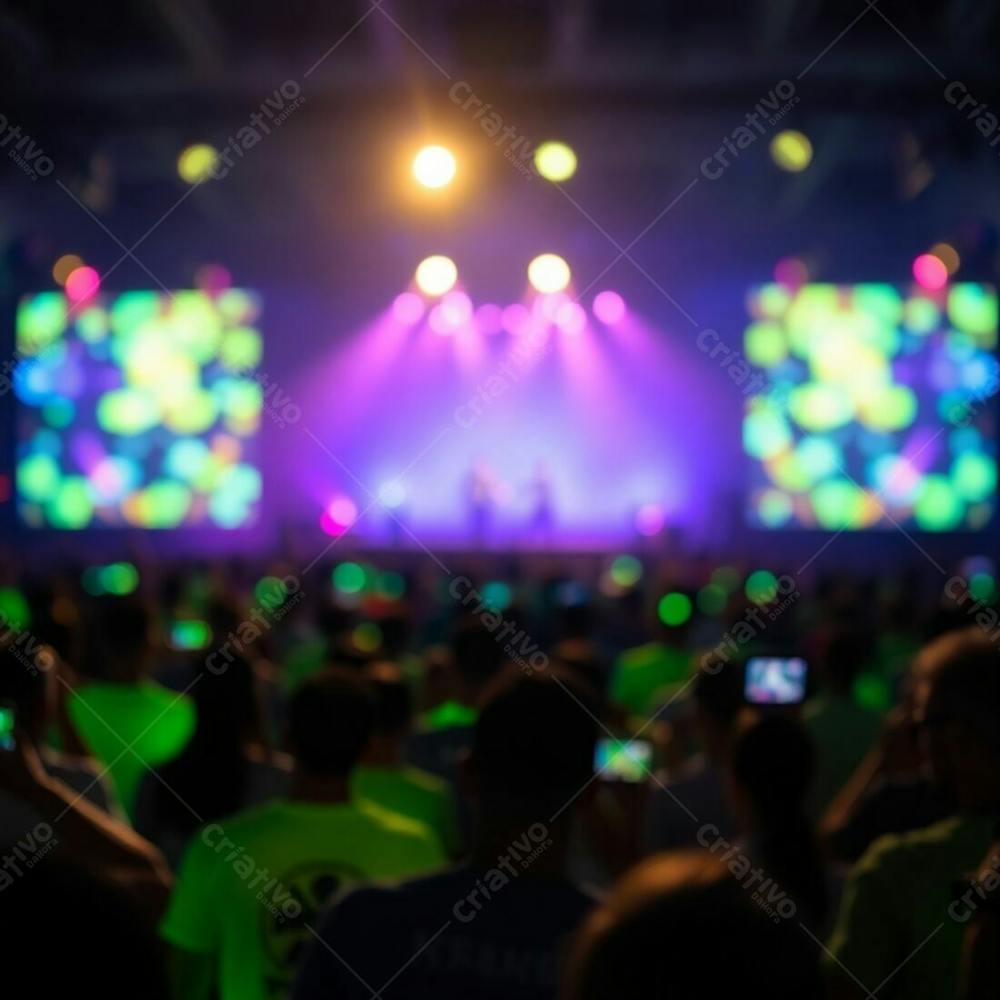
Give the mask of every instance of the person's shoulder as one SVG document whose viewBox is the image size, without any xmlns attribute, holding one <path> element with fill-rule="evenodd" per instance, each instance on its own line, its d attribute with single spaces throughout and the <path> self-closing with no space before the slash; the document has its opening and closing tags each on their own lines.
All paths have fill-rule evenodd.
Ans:
<svg viewBox="0 0 1000 1000">
<path fill-rule="evenodd" d="M 960 817 L 950 817 L 923 828 L 902 833 L 883 835 L 873 842 L 857 864 L 857 871 L 861 873 L 894 870 L 900 868 L 925 869 L 939 853 L 950 850 L 955 838 L 962 826 Z"/>
<path fill-rule="evenodd" d="M 46 746 L 42 748 L 40 755 L 47 771 L 52 775 L 77 791 L 83 792 L 83 788 L 79 787 L 82 782 L 88 783 L 104 775 L 95 758 L 71 754 Z"/>
<path fill-rule="evenodd" d="M 394 884 L 363 884 L 350 889 L 335 903 L 330 912 L 333 918 L 349 926 L 355 926 L 358 920 L 370 915 L 377 916 L 384 912 L 399 915 L 415 909 L 422 912 L 442 898 L 450 904 L 465 894 L 474 885 L 475 879 L 465 867 L 457 866 L 407 880 Z"/>
<path fill-rule="evenodd" d="M 442 778 L 414 765 L 407 765 L 402 769 L 401 773 L 410 784 L 424 792 L 438 796 L 446 797 L 449 792 L 449 784 Z"/>
<path fill-rule="evenodd" d="M 246 807 L 205 825 L 199 830 L 200 835 L 211 835 L 214 831 L 232 840 L 239 838 L 247 838 L 256 834 L 268 832 L 272 828 L 281 824 L 284 820 L 283 799 L 270 799 Z"/>
<path fill-rule="evenodd" d="M 622 651 L 615 661 L 615 665 L 624 668 L 643 664 L 660 656 L 662 648 L 660 643 L 654 641 L 628 648 Z"/>
<path fill-rule="evenodd" d="M 147 678 L 137 685 L 137 692 L 150 701 L 156 702 L 163 707 L 164 711 L 177 713 L 193 713 L 195 709 L 194 702 L 191 696 L 185 691 L 177 691 L 153 679 Z"/>
<path fill-rule="evenodd" d="M 423 823 L 383 808 L 368 800 L 363 800 L 356 803 L 355 807 L 363 820 L 375 833 L 389 837 L 416 840 L 433 840 L 434 836 L 428 827 Z"/>
</svg>

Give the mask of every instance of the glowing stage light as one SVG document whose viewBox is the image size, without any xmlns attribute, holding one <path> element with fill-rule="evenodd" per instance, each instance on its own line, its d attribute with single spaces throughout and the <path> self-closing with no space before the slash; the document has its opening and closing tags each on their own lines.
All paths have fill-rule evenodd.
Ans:
<svg viewBox="0 0 1000 1000">
<path fill-rule="evenodd" d="M 612 580 L 618 587 L 627 588 L 634 586 L 642 578 L 643 568 L 641 562 L 632 555 L 625 554 L 615 557 L 610 566 L 609 573 Z"/>
<path fill-rule="evenodd" d="M 813 152 L 812 145 L 807 136 L 796 130 L 782 130 L 771 140 L 770 151 L 773 160 L 778 167 L 789 172 L 800 172 L 806 169 L 812 160 Z"/>
<path fill-rule="evenodd" d="M 503 320 L 503 311 L 500 306 L 492 303 L 487 303 L 478 307 L 475 312 L 475 323 L 480 333 L 491 335 L 501 331 Z"/>
<path fill-rule="evenodd" d="M 320 526 L 325 533 L 335 537 L 343 534 L 354 524 L 358 516 L 357 506 L 350 498 L 340 494 L 329 503 L 320 518 Z"/>
<path fill-rule="evenodd" d="M 438 145 L 429 145 L 421 149 L 414 158 L 412 166 L 413 175 L 418 182 L 428 188 L 435 189 L 443 187 L 452 181 L 456 172 L 456 161 L 454 155 L 445 147 Z"/>
<path fill-rule="evenodd" d="M 658 603 L 657 610 L 660 621 L 669 627 L 676 627 L 682 625 L 690 619 L 692 612 L 692 602 L 688 596 L 679 592 L 672 592 L 663 596 Z"/>
<path fill-rule="evenodd" d="M 551 294 L 564 290 L 569 283 L 571 275 L 570 269 L 565 260 L 556 254 L 547 253 L 535 257 L 529 264 L 527 273 L 530 283 L 537 292 L 544 294 Z"/>
<path fill-rule="evenodd" d="M 76 303 L 83 302 L 97 294 L 100 284 L 100 276 L 94 268 L 87 266 L 82 266 L 74 269 L 67 277 L 65 281 L 65 290 L 68 297 Z"/>
<path fill-rule="evenodd" d="M 635 517 L 635 529 L 639 534 L 649 537 L 659 534 L 664 528 L 666 521 L 666 516 L 662 507 L 657 504 L 644 504 L 637 511 Z"/>
<path fill-rule="evenodd" d="M 0 611 L 7 626 L 18 630 L 22 630 L 28 627 L 31 621 L 30 609 L 27 601 L 20 591 L 14 587 L 0 587 Z"/>
<path fill-rule="evenodd" d="M 944 287 L 948 279 L 948 271 L 944 261 L 930 253 L 920 255 L 913 261 L 912 272 L 915 279 L 921 286 L 929 290 L 938 290 Z"/>
<path fill-rule="evenodd" d="M 448 294 L 429 312 L 428 324 L 435 333 L 445 336 L 455 334 L 471 317 L 471 301 L 461 292 Z M 447 301 L 454 295 L 461 296 L 468 304 L 464 305 L 458 300 Z"/>
<path fill-rule="evenodd" d="M 944 264 L 948 274 L 951 275 L 955 274 L 961 266 L 961 259 L 956 249 L 951 245 L 945 242 L 939 242 L 930 249 L 929 253 L 939 259 Z"/>
<path fill-rule="evenodd" d="M 423 260 L 418 266 L 415 273 L 415 280 L 421 291 L 428 296 L 437 297 L 442 295 L 453 287 L 458 277 L 457 267 L 451 259 L 442 255 L 433 255 Z"/>
<path fill-rule="evenodd" d="M 367 581 L 367 574 L 364 568 L 360 564 L 353 562 L 345 562 L 337 565 L 334 569 L 332 575 L 332 582 L 336 590 L 344 594 L 357 594 L 363 590 Z"/>
<path fill-rule="evenodd" d="M 389 509 L 397 509 L 403 505 L 406 499 L 406 491 L 403 485 L 397 480 L 390 480 L 382 484 L 378 491 L 378 498 L 380 503 L 385 507 Z"/>
<path fill-rule="evenodd" d="M 778 261 L 774 270 L 775 281 L 789 288 L 795 288 L 809 281 L 809 273 L 807 265 L 800 259 L 793 257 L 785 257 Z"/>
<path fill-rule="evenodd" d="M 626 306 L 622 297 L 616 292 L 606 289 L 595 296 L 592 305 L 593 315 L 604 324 L 611 326 L 618 324 L 624 317 L 626 313 Z"/>
<path fill-rule="evenodd" d="M 556 322 L 558 313 L 563 305 L 571 301 L 568 296 L 561 292 L 551 294 L 546 294 L 538 297 L 532 304 L 532 311 L 535 317 L 539 317 L 550 323 Z"/>
<path fill-rule="evenodd" d="M 529 310 L 522 303 L 513 303 L 502 310 L 502 328 L 512 335 L 519 335 L 526 332 L 530 318 Z"/>
<path fill-rule="evenodd" d="M 65 285 L 67 279 L 72 272 L 85 264 L 82 258 L 75 254 L 64 254 L 57 259 L 54 264 L 52 270 L 52 275 L 55 282 L 61 286 Z"/>
<path fill-rule="evenodd" d="M 440 307 L 446 321 L 451 327 L 456 329 L 468 323 L 472 319 L 473 309 L 471 299 L 462 291 L 452 291 L 443 296 L 440 303 Z"/>
<path fill-rule="evenodd" d="M 180 153 L 177 163 L 178 175 L 188 184 L 197 184 L 208 179 L 218 163 L 219 154 L 211 145 L 200 143 L 188 146 Z"/>
<path fill-rule="evenodd" d="M 415 325 L 422 318 L 425 308 L 423 301 L 417 293 L 405 292 L 397 296 L 393 303 L 392 310 L 394 318 L 401 324 L 407 326 Z"/>
<path fill-rule="evenodd" d="M 196 287 L 210 294 L 217 294 L 231 287 L 232 283 L 232 277 L 229 271 L 222 265 L 209 263 L 202 266 L 195 272 L 194 283 Z"/>
<path fill-rule="evenodd" d="M 139 575 L 135 566 L 127 562 L 118 562 L 103 567 L 101 571 L 101 578 L 104 591 L 109 594 L 120 596 L 128 595 L 135 590 L 139 582 Z"/>
<path fill-rule="evenodd" d="M 969 591 L 972 596 L 978 600 L 989 602 L 993 600 L 996 595 L 996 581 L 994 577 L 987 573 L 977 573 L 970 577 L 969 582 Z"/>
<path fill-rule="evenodd" d="M 481 596 L 484 603 L 493 611 L 503 611 L 507 609 L 512 601 L 513 595 L 510 587 L 502 581 L 488 581 L 481 587 Z"/>
<path fill-rule="evenodd" d="M 745 592 L 747 599 L 756 604 L 761 605 L 767 604 L 774 600 L 778 593 L 778 580 L 772 573 L 766 570 L 758 570 L 751 573 L 747 578 L 745 585 Z"/>
<path fill-rule="evenodd" d="M 565 334 L 577 335 L 583 332 L 586 327 L 587 319 L 585 310 L 577 302 L 569 301 L 562 304 L 556 312 L 555 323 Z"/>
<path fill-rule="evenodd" d="M 704 615 L 715 616 L 720 614 L 724 611 L 728 598 L 726 590 L 718 584 L 708 583 L 698 591 L 696 598 L 698 608 Z"/>
<path fill-rule="evenodd" d="M 555 141 L 548 141 L 539 145 L 534 154 L 534 161 L 536 168 L 541 176 L 553 182 L 559 182 L 567 180 L 575 173 L 577 166 L 577 158 L 573 149 L 564 143 Z"/>
</svg>

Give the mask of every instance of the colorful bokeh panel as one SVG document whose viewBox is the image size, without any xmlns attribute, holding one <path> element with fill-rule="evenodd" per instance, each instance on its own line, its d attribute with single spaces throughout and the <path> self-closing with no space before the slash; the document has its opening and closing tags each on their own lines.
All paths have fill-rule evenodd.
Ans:
<svg viewBox="0 0 1000 1000">
<path fill-rule="evenodd" d="M 796 288 L 774 283 L 752 289 L 748 298 L 750 321 L 743 338 L 745 359 L 766 377 L 766 383 L 747 400 L 743 429 L 744 450 L 751 459 L 749 517 L 753 526 L 772 529 L 807 528 L 833 531 L 901 527 L 932 532 L 982 529 L 994 514 L 997 477 L 994 395 L 1000 383 L 997 360 L 997 296 L 990 286 L 962 281 L 933 291 L 874 283 L 851 285 L 805 284 Z"/>
<path fill-rule="evenodd" d="M 170 529 L 185 527 L 241 528 L 254 522 L 263 490 L 256 444 L 263 410 L 263 388 L 254 373 L 261 359 L 260 300 L 253 292 L 230 288 L 215 295 L 189 289 L 168 293 L 147 290 L 95 296 L 83 305 L 73 306 L 61 292 L 42 292 L 20 300 L 16 322 L 17 363 L 12 381 L 18 402 L 16 477 L 17 506 L 22 522 L 30 527 L 72 530 L 99 527 Z"/>
</svg>

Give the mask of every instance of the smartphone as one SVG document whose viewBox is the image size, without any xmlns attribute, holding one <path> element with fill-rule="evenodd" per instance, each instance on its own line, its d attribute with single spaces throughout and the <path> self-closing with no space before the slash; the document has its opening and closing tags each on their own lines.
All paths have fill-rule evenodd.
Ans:
<svg viewBox="0 0 1000 1000">
<path fill-rule="evenodd" d="M 16 713 L 14 705 L 8 702 L 1 702 L 0 707 L 0 751 L 13 751 L 17 747 L 15 734 L 16 724 Z"/>
<path fill-rule="evenodd" d="M 598 740 L 595 751 L 594 765 L 601 777 L 606 780 L 638 783 L 645 780 L 651 768 L 653 749 L 652 743 L 648 740 L 636 739 L 626 742 L 607 738 Z"/>
<path fill-rule="evenodd" d="M 759 705 L 796 705 L 804 701 L 807 691 L 808 665 L 805 659 L 800 657 L 752 657 L 747 660 L 745 670 L 744 693 L 747 703 Z"/>
<path fill-rule="evenodd" d="M 200 650 L 208 647 L 212 637 L 210 626 L 204 621 L 187 619 L 174 621 L 170 628 L 170 645 L 174 650 L 185 651 Z"/>
</svg>

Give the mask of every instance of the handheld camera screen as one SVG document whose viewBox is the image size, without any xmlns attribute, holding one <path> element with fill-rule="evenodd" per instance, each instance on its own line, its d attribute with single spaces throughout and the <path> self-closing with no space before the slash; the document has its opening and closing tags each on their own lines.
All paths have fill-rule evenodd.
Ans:
<svg viewBox="0 0 1000 1000">
<path fill-rule="evenodd" d="M 753 704 L 791 705 L 801 703 L 806 696 L 807 665 L 804 659 L 797 657 L 784 658 L 778 657 L 754 657 L 747 660 L 745 678 L 745 696 L 747 701 Z"/>
<path fill-rule="evenodd" d="M 15 731 L 16 719 L 14 707 L 8 704 L 6 705 L 0 705 L 0 750 L 9 751 L 15 749 Z"/>
<path fill-rule="evenodd" d="M 649 772 L 652 759 L 652 744 L 645 740 L 633 740 L 626 743 L 611 739 L 600 739 L 597 744 L 595 754 L 595 767 L 605 780 L 615 780 L 636 783 L 643 781 Z"/>
</svg>

